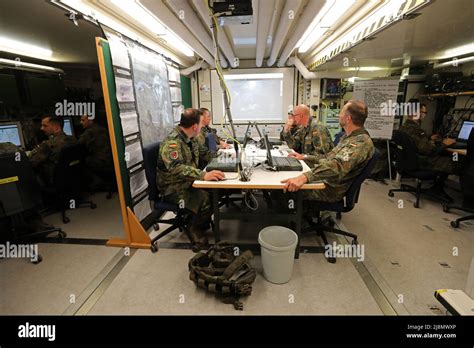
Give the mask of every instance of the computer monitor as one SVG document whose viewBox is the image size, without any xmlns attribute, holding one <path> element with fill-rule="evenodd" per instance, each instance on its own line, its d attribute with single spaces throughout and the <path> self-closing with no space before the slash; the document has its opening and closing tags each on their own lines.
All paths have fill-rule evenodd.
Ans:
<svg viewBox="0 0 474 348">
<path fill-rule="evenodd" d="M 67 118 L 64 119 L 63 131 L 66 135 L 73 136 L 74 136 L 73 126 L 72 123 L 71 119 Z"/>
<path fill-rule="evenodd" d="M 9 122 L 5 123 L 0 123 L 0 142 L 10 142 L 21 148 L 25 148 L 25 145 L 20 122 Z"/>
<path fill-rule="evenodd" d="M 461 127 L 460 131 L 457 138 L 456 142 L 462 142 L 467 143 L 471 131 L 474 127 L 474 121 L 472 121 L 464 120 Z"/>
</svg>

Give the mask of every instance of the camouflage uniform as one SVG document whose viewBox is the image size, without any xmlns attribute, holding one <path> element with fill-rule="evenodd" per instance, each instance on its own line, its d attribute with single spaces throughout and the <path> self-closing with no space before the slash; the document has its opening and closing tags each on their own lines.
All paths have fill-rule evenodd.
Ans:
<svg viewBox="0 0 474 348">
<path fill-rule="evenodd" d="M 86 128 L 79 138 L 78 143 L 85 145 L 89 153 L 85 160 L 86 166 L 93 169 L 113 168 L 113 163 L 110 143 L 106 129 L 94 123 L 90 127 Z"/>
<path fill-rule="evenodd" d="M 0 144 L 0 155 L 10 154 L 18 152 L 20 152 L 20 150 L 17 146 L 10 142 L 3 142 L 1 143 Z"/>
<path fill-rule="evenodd" d="M 299 153 L 307 155 L 306 161 L 309 165 L 317 163 L 320 159 L 325 157 L 330 152 L 334 146 L 328 129 L 323 125 L 317 123 L 316 119 L 311 119 L 308 127 L 299 127 L 292 136 L 291 132 L 282 131 L 282 135 L 288 146 Z"/>
<path fill-rule="evenodd" d="M 326 184 L 326 188 L 322 190 L 303 190 L 303 198 L 306 200 L 313 200 L 329 202 L 336 202 L 342 199 L 353 181 L 361 172 L 373 155 L 374 151 L 374 145 L 367 131 L 363 128 L 359 128 L 351 133 L 349 136 L 344 135 L 338 144 L 324 159 L 320 159 L 319 163 L 310 171 L 303 174 L 308 178 L 308 182 L 318 181 L 322 181 Z"/>
<path fill-rule="evenodd" d="M 213 134 L 217 145 L 220 145 L 220 142 L 225 140 L 223 139 L 217 135 L 217 130 L 213 128 L 211 128 L 208 124 L 207 126 L 203 126 L 201 129 L 200 134 L 202 134 L 204 138 L 204 140 L 207 135 L 207 134 L 211 133 Z"/>
<path fill-rule="evenodd" d="M 157 186 L 166 201 L 176 204 L 184 203 L 185 208 L 202 217 L 208 218 L 211 214 L 211 208 L 209 195 L 205 190 L 191 188 L 194 180 L 203 180 L 205 172 L 200 169 L 199 156 L 199 144 L 195 139 L 191 139 L 177 126 L 171 132 L 161 143 L 157 164 Z"/>
<path fill-rule="evenodd" d="M 457 171 L 457 168 L 451 157 L 447 156 L 439 156 L 445 150 L 446 146 L 442 143 L 436 144 L 429 139 L 425 132 L 420 126 L 418 122 L 407 119 L 400 129 L 400 130 L 409 135 L 412 140 L 414 145 L 417 148 L 420 169 L 434 170 L 446 173 L 451 174 Z"/>
<path fill-rule="evenodd" d="M 76 143 L 76 139 L 63 133 L 56 136 L 52 134 L 49 139 L 42 142 L 34 149 L 30 152 L 29 157 L 33 167 L 37 169 L 41 178 L 46 184 L 50 184 L 52 180 L 55 164 L 57 164 L 60 151 L 64 146 Z"/>
</svg>

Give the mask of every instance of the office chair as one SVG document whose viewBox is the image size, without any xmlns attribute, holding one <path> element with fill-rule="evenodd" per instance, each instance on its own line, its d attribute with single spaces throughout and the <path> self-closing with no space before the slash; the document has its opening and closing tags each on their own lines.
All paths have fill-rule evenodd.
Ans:
<svg viewBox="0 0 474 348">
<path fill-rule="evenodd" d="M 149 199 L 152 202 L 154 211 L 160 217 L 167 212 L 173 212 L 176 216 L 170 219 L 159 219 L 154 221 L 154 227 L 155 231 L 159 230 L 159 223 L 169 224 L 170 226 L 154 238 L 151 241 L 151 251 L 157 253 L 158 249 L 157 241 L 168 234 L 177 229 L 181 232 L 185 231 L 190 217 L 189 213 L 186 209 L 181 209 L 178 205 L 166 202 L 161 197 L 156 183 L 157 165 L 157 160 L 159 155 L 160 143 L 156 142 L 143 147 L 143 155 L 146 179 L 148 183 Z"/>
<path fill-rule="evenodd" d="M 468 140 L 467 147 L 467 152 L 462 172 L 460 176 L 460 180 L 461 190 L 463 194 L 463 202 L 462 206 L 448 205 L 443 205 L 443 211 L 447 212 L 451 209 L 455 209 L 464 211 L 473 214 L 462 217 L 452 221 L 450 223 L 452 227 L 457 228 L 460 226 L 460 222 L 470 220 L 474 220 L 474 128 L 470 133 Z"/>
<path fill-rule="evenodd" d="M 26 223 L 24 214 L 37 208 L 42 205 L 41 192 L 39 185 L 36 179 L 30 162 L 23 151 L 21 151 L 19 161 L 15 153 L 0 155 L 0 219 L 4 218 L 9 220 L 8 226 L 13 235 L 13 241 L 28 240 L 44 237 L 52 233 L 58 233 L 58 237 L 62 238 L 66 237 L 66 233 L 60 228 L 51 228 L 33 232 L 20 234 L 19 232 L 24 232 Z M 38 255 L 37 261 L 32 263 L 39 263 L 42 257 Z M 8 236 L 2 235 L 0 239 Z"/>
<path fill-rule="evenodd" d="M 367 179 L 371 173 L 380 155 L 379 150 L 375 148 L 373 156 L 368 162 L 360 174 L 353 180 L 343 199 L 337 202 L 305 201 L 305 203 L 309 204 L 312 211 L 316 211 L 316 216 L 304 216 L 310 226 L 302 230 L 302 234 L 315 231 L 322 239 L 325 246 L 329 245 L 325 231 L 339 235 L 343 235 L 352 238 L 352 244 L 357 244 L 357 235 L 334 228 L 334 221 L 329 217 L 322 219 L 321 212 L 324 211 L 329 211 L 339 213 L 345 213 L 350 212 L 358 201 L 361 186 L 365 179 Z M 337 260 L 333 257 L 328 257 L 327 261 L 334 264 Z M 312 221 L 317 217 L 317 222 Z"/>
<path fill-rule="evenodd" d="M 74 209 L 84 207 L 89 207 L 96 210 L 97 206 L 94 202 L 82 200 L 85 185 L 84 180 L 84 160 L 86 152 L 85 146 L 77 143 L 64 146 L 61 150 L 58 157 L 58 163 L 54 166 L 52 182 L 52 186 L 45 188 L 45 194 L 54 201 L 53 205 L 57 210 L 61 211 L 63 223 L 67 224 L 71 221 L 66 215 L 67 209 Z"/>
<path fill-rule="evenodd" d="M 420 204 L 420 198 L 421 194 L 424 194 L 444 203 L 450 203 L 447 199 L 434 194 L 428 189 L 422 187 L 423 182 L 428 181 L 434 181 L 440 177 L 445 176 L 446 174 L 438 171 L 423 169 L 419 169 L 419 163 L 416 149 L 408 135 L 400 130 L 394 130 L 392 138 L 396 170 L 402 177 L 415 178 L 417 183 L 416 187 L 409 185 L 401 184 L 399 189 L 390 189 L 388 193 L 388 197 L 394 197 L 394 192 L 409 192 L 415 195 L 416 199 L 414 206 L 415 208 L 419 208 Z"/>
</svg>

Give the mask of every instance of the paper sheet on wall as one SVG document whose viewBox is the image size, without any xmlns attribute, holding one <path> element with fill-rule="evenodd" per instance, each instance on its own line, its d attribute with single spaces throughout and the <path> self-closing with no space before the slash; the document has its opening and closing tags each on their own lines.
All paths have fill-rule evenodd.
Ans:
<svg viewBox="0 0 474 348">
<path fill-rule="evenodd" d="M 171 87 L 171 98 L 172 102 L 181 102 L 182 99 L 181 94 L 181 88 L 179 87 Z"/>
<path fill-rule="evenodd" d="M 131 79 L 127 79 L 119 77 L 115 77 L 116 87 L 116 94 L 118 102 L 132 102 L 136 99 L 134 97 L 133 84 Z"/>
<path fill-rule="evenodd" d="M 125 146 L 125 154 L 127 166 L 128 169 L 138 163 L 143 161 L 142 147 L 139 141 L 136 142 Z"/>
<path fill-rule="evenodd" d="M 353 96 L 354 99 L 363 100 L 366 104 L 368 108 L 368 116 L 364 126 L 373 139 L 391 139 L 393 130 L 394 118 L 395 115 L 391 113 L 382 113 L 383 106 L 391 103 L 396 103 L 399 83 L 399 78 L 395 79 L 380 79 L 360 81 L 355 80 Z"/>
<path fill-rule="evenodd" d="M 170 81 L 171 81 L 175 82 L 180 83 L 180 75 L 179 70 L 171 65 L 168 65 L 169 82 Z"/>
<path fill-rule="evenodd" d="M 146 198 L 144 198 L 133 207 L 134 214 L 135 214 L 139 221 L 143 221 L 152 211 L 150 205 L 150 201 Z"/>
<path fill-rule="evenodd" d="M 124 137 L 128 136 L 130 134 L 137 133 L 139 132 L 138 119 L 137 114 L 135 110 L 126 112 L 121 111 L 120 115 L 122 127 Z"/>
<path fill-rule="evenodd" d="M 110 33 L 106 32 L 106 36 L 108 40 L 112 57 L 112 62 L 114 66 L 121 67 L 126 69 L 130 69 L 130 62 L 128 54 L 128 50 L 126 46 L 119 37 Z"/>
<path fill-rule="evenodd" d="M 145 171 L 144 169 L 141 169 L 136 172 L 130 174 L 130 187 L 132 198 L 136 197 L 137 196 L 147 189 L 148 185 L 146 178 Z"/>
</svg>

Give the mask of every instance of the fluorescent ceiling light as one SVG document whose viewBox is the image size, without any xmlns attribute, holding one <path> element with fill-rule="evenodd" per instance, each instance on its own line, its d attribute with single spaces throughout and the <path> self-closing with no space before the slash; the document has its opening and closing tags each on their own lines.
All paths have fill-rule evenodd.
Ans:
<svg viewBox="0 0 474 348">
<path fill-rule="evenodd" d="M 469 43 L 471 44 L 468 44 L 457 47 L 450 49 L 444 51 L 442 55 L 437 58 L 438 59 L 443 59 L 455 57 L 464 55 L 474 53 L 474 43 Z"/>
<path fill-rule="evenodd" d="M 461 64 L 469 62 L 474 61 L 474 56 L 469 56 L 471 57 L 467 57 L 458 59 L 454 59 L 450 61 L 445 62 L 438 64 L 434 64 L 433 68 L 436 69 L 446 67 L 453 67 L 458 65 Z"/>
<path fill-rule="evenodd" d="M 181 39 L 168 29 L 150 12 L 140 3 L 136 1 L 112 0 L 112 3 L 128 15 L 134 18 L 154 34 L 159 36 L 177 50 L 189 57 L 194 57 L 194 51 Z"/>
<path fill-rule="evenodd" d="M 140 34 L 139 34 L 126 25 L 114 19 L 109 15 L 100 10 L 93 8 L 82 0 L 59 0 L 64 4 L 73 9 L 89 17 L 93 18 L 99 22 L 128 37 L 133 40 L 135 40 L 148 47 L 156 51 L 164 54 L 177 61 L 182 61 L 174 56 L 172 56 L 156 43 Z M 175 46 L 173 43 L 173 47 L 187 56 L 194 56 L 194 52 L 185 45 L 183 41 L 177 38 L 173 33 L 174 38 L 170 36 L 163 39 L 169 42 L 173 40 L 178 43 Z M 130 2 L 128 1 L 119 1 L 122 2 Z M 134 4 L 139 5 L 134 2 Z"/>
<path fill-rule="evenodd" d="M 351 8 L 355 1 L 356 0 L 327 0 L 322 9 L 320 10 L 308 29 L 298 44 L 300 53 L 304 53 L 326 33 L 334 24 L 342 16 Z"/>
<path fill-rule="evenodd" d="M 385 70 L 388 68 L 373 66 L 368 66 L 364 67 L 351 67 L 342 69 L 342 71 L 378 71 Z"/>
<path fill-rule="evenodd" d="M 4 51 L 26 56 L 44 59 L 51 59 L 53 53 L 52 50 L 23 42 L 4 37 L 0 37 L 0 51 Z"/>
<path fill-rule="evenodd" d="M 23 67 L 38 70 L 48 71 L 52 72 L 63 73 L 65 72 L 61 69 L 56 68 L 48 66 L 41 65 L 29 63 L 19 61 L 0 58 L 0 65 L 4 64 L 10 67 L 21 68 Z"/>
<path fill-rule="evenodd" d="M 227 80 L 243 80 L 262 79 L 282 79 L 284 75 L 282 74 L 284 73 L 269 73 L 267 74 L 230 74 L 224 75 L 224 79 Z"/>
</svg>

